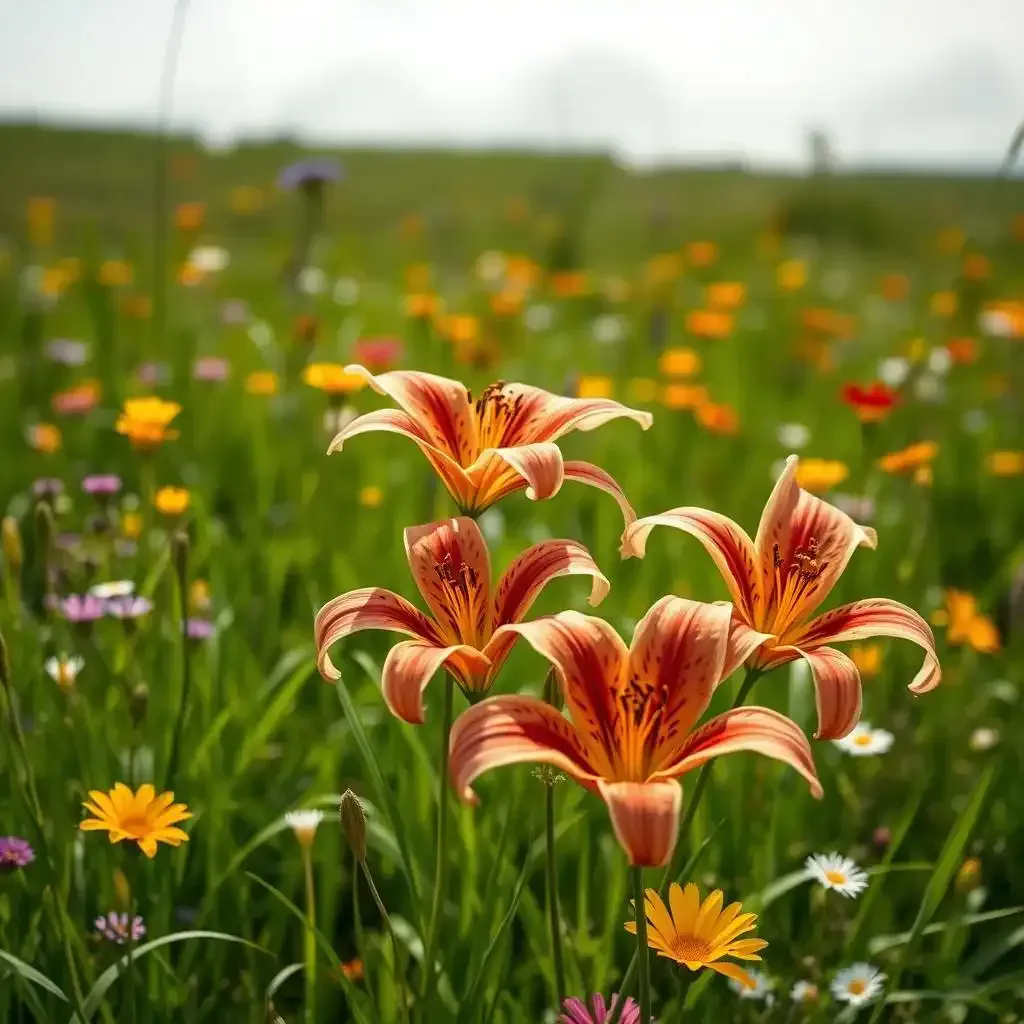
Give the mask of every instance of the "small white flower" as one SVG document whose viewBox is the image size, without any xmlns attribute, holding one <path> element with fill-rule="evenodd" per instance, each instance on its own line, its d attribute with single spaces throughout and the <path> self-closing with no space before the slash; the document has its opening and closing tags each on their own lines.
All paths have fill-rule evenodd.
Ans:
<svg viewBox="0 0 1024 1024">
<path fill-rule="evenodd" d="M 524 322 L 527 329 L 533 332 L 543 332 L 550 329 L 554 320 L 552 308 L 546 305 L 532 305 L 526 309 L 524 316 Z"/>
<path fill-rule="evenodd" d="M 868 876 L 852 859 L 842 856 L 836 851 L 829 854 L 813 854 L 806 859 L 805 865 L 809 873 L 826 889 L 834 889 L 847 898 L 856 898 L 868 885 Z"/>
<path fill-rule="evenodd" d="M 134 592 L 135 586 L 133 581 L 127 580 L 119 580 L 94 585 L 88 589 L 90 594 L 103 600 L 131 596 Z"/>
<path fill-rule="evenodd" d="M 482 281 L 489 283 L 496 283 L 504 277 L 507 265 L 506 257 L 502 252 L 494 250 L 482 252 L 476 262 L 476 272 Z"/>
<path fill-rule="evenodd" d="M 886 976 L 873 966 L 865 963 L 856 963 L 837 972 L 831 986 L 833 997 L 854 1007 L 860 1007 L 871 1001 L 881 993 Z"/>
<path fill-rule="evenodd" d="M 952 364 L 952 358 L 947 348 L 943 347 L 936 347 L 931 350 L 928 357 L 928 367 L 931 372 L 938 376 L 943 376 L 947 374 Z"/>
<path fill-rule="evenodd" d="M 59 657 L 51 657 L 46 661 L 44 666 L 47 673 L 63 690 L 70 690 L 74 685 L 77 677 L 85 664 L 84 659 L 79 656 L 69 656 L 63 655 Z"/>
<path fill-rule="evenodd" d="M 314 295 L 322 293 L 326 286 L 326 276 L 320 268 L 314 267 L 305 267 L 298 273 L 297 282 L 299 290 L 305 295 Z"/>
<path fill-rule="evenodd" d="M 250 338 L 261 350 L 265 349 L 273 342 L 274 336 L 272 329 L 266 322 L 258 320 L 249 327 L 248 334 Z"/>
<path fill-rule="evenodd" d="M 784 448 L 794 451 L 802 449 L 808 444 L 811 438 L 811 430 L 803 424 L 795 422 L 779 424 L 776 433 L 777 442 Z"/>
<path fill-rule="evenodd" d="M 311 845 L 315 836 L 317 829 L 324 818 L 324 813 L 316 809 L 309 810 L 299 810 L 287 812 L 284 817 L 285 822 L 293 831 L 300 843 L 307 846 Z"/>
<path fill-rule="evenodd" d="M 225 249 L 215 246 L 198 246 L 190 251 L 187 262 L 200 271 L 206 273 L 216 273 L 225 269 L 231 260 L 229 254 Z"/>
<path fill-rule="evenodd" d="M 625 327 L 622 318 L 613 314 L 603 314 L 594 320 L 591 327 L 592 336 L 596 342 L 603 344 L 613 344 L 621 340 L 625 333 Z"/>
<path fill-rule="evenodd" d="M 919 377 L 914 386 L 914 392 L 917 398 L 924 402 L 935 403 L 941 402 L 945 396 L 945 391 L 942 381 L 932 373 L 926 373 Z"/>
<path fill-rule="evenodd" d="M 987 727 L 979 727 L 972 732 L 969 742 L 971 750 L 977 752 L 983 752 L 989 750 L 999 742 L 999 734 L 997 730 Z"/>
<path fill-rule="evenodd" d="M 890 387 L 897 388 L 904 382 L 910 371 L 909 361 L 905 358 L 896 356 L 881 360 L 878 365 L 878 375 L 880 380 Z"/>
<path fill-rule="evenodd" d="M 998 310 L 987 310 L 980 314 L 979 321 L 982 332 L 988 335 L 998 337 L 1011 337 L 1015 331 L 1012 317 L 1004 311 Z"/>
<path fill-rule="evenodd" d="M 340 278 L 335 283 L 333 289 L 333 297 L 335 302 L 340 305 L 353 305 L 359 300 L 360 289 L 358 281 L 352 278 Z"/>
<path fill-rule="evenodd" d="M 805 1004 L 817 1002 L 820 997 L 820 993 L 818 987 L 814 984 L 810 982 L 801 980 L 795 983 L 790 990 L 790 998 L 795 1002 Z"/>
<path fill-rule="evenodd" d="M 883 729 L 874 729 L 867 723 L 861 722 L 849 735 L 832 742 L 845 752 L 854 756 L 869 756 L 888 752 L 892 745 L 894 740 L 893 734 Z"/>
<path fill-rule="evenodd" d="M 773 991 L 776 983 L 765 973 L 756 969 L 752 969 L 747 972 L 754 983 L 753 987 L 749 987 L 734 979 L 729 980 L 729 986 L 742 999 L 758 1001 L 763 1001 L 769 1006 L 774 1005 L 775 999 Z"/>
</svg>

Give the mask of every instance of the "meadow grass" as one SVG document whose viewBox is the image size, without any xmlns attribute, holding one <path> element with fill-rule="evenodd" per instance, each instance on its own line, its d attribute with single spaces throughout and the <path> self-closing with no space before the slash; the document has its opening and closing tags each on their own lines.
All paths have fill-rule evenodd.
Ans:
<svg viewBox="0 0 1024 1024">
<path fill-rule="evenodd" d="M 686 878 L 755 910 L 775 1000 L 740 999 L 724 979 L 652 958 L 651 1000 L 657 1021 L 838 1019 L 827 988 L 839 968 L 868 961 L 889 977 L 874 1011 L 894 1020 L 1010 1020 L 1023 1009 L 1020 795 L 1022 536 L 1021 326 L 982 330 L 978 314 L 992 301 L 1024 301 L 1024 244 L 1012 199 L 979 181 L 839 180 L 816 184 L 733 173 L 635 176 L 601 158 L 346 153 L 348 180 L 332 189 L 310 262 L 324 273 L 322 290 L 290 292 L 281 281 L 299 204 L 268 185 L 293 148 L 268 146 L 211 156 L 180 142 L 170 147 L 172 204 L 202 202 L 199 223 L 170 229 L 166 323 L 156 330 L 144 300 L 152 288 L 151 139 L 5 127 L 0 265 L 0 409 L 5 592 L 0 622 L 7 651 L 0 832 L 29 840 L 36 859 L 0 876 L 0 1021 L 211 1021 L 404 1021 L 406 991 L 419 991 L 435 876 L 434 840 L 443 677 L 428 687 L 426 725 L 410 727 L 388 714 L 378 686 L 391 635 L 363 632 L 337 645 L 338 685 L 319 678 L 311 626 L 315 612 L 336 593 L 377 585 L 417 599 L 402 547 L 402 529 L 457 513 L 422 456 L 405 438 L 365 435 L 325 455 L 338 416 L 387 404 L 367 389 L 330 397 L 302 380 L 306 364 L 352 362 L 366 337 L 401 338 L 396 365 L 455 376 L 477 393 L 498 377 L 570 393 L 605 393 L 655 415 L 648 433 L 622 422 L 562 440 L 564 453 L 610 471 L 641 516 L 684 504 L 716 509 L 752 530 L 789 447 L 780 426 L 807 427 L 801 458 L 833 460 L 843 478 L 815 485 L 831 501 L 860 500 L 879 536 L 878 550 L 857 552 L 829 603 L 886 595 L 935 618 L 943 686 L 917 699 L 907 692 L 921 653 L 901 640 L 860 643 L 865 720 L 894 734 L 889 752 L 853 758 L 830 743 L 811 743 L 826 798 L 817 802 L 790 770 L 748 755 L 718 762 L 685 839 Z M 633 954 L 628 866 L 598 799 L 517 766 L 481 778 L 475 809 L 450 800 L 435 998 L 411 1003 L 420 1019 L 472 1024 L 553 1021 L 559 1000 L 545 889 L 557 884 L 566 996 L 616 991 Z M 568 482 L 552 501 L 507 498 L 482 518 L 496 572 L 545 536 L 582 540 L 613 585 L 599 611 L 627 640 L 636 621 L 664 593 L 710 601 L 729 597 L 711 561 L 694 540 L 661 530 L 643 560 L 619 561 L 622 514 L 608 495 Z M 78 829 L 86 794 L 121 782 L 169 789 L 192 810 L 188 842 L 148 860 Z M 106 617 L 87 630 L 48 609 L 44 596 L 128 578 L 153 609 L 129 624 Z M 148 393 L 181 403 L 175 438 L 144 454 L 114 429 L 124 399 Z M 862 424 L 839 395 L 845 382 L 874 380 L 892 358 L 904 359 L 899 401 L 882 423 Z M 806 673 L 787 665 L 759 678 L 754 697 L 814 732 L 814 693 Z M 499 313 L 476 259 L 484 250 L 526 254 L 538 269 L 519 303 Z M 867 891 L 849 900 L 808 880 L 804 858 L 836 849 L 869 871 Z M 366 866 L 388 916 L 386 923 L 338 823 L 340 794 L 351 788 L 366 806 Z M 562 296 L 545 270 L 559 222 L 588 277 L 578 296 Z M 548 665 L 520 643 L 498 679 L 496 692 L 542 694 Z M 429 294 L 474 319 L 476 338 L 452 341 L 452 321 L 408 318 L 407 293 Z M 709 309 L 709 285 L 742 282 L 723 337 L 709 337 L 689 314 Z M 131 950 L 96 936 L 95 917 L 133 907 L 147 931 Z M 587 583 L 553 581 L 530 616 L 585 606 Z M 99 398 L 83 415 L 55 415 L 52 396 L 93 378 Z M 930 463 L 888 473 L 879 460 L 923 440 L 939 446 Z M 80 485 L 92 473 L 119 473 L 125 487 L 105 511 Z M 302 806 L 326 812 L 310 847 L 298 842 L 284 814 Z M 231 260 L 221 272 L 183 272 L 197 244 L 223 246 Z M 83 367 L 48 359 L 46 343 L 63 337 L 90 345 Z M 57 686 L 43 666 L 65 652 L 85 659 L 74 685 Z M 798 236 L 778 229 L 812 190 L 820 210 Z M 166 484 L 188 489 L 182 517 L 159 513 L 153 497 Z M 869 239 L 849 235 L 849 211 L 871 210 L 882 227 Z M 228 361 L 227 380 L 198 380 L 193 369 L 204 356 Z M 678 387 L 703 386 L 719 415 L 701 415 Z M 32 196 L 54 197 L 52 223 L 25 219 Z M 259 186 L 257 210 L 231 209 L 232 187 Z M 794 1005 L 788 989 L 802 979 L 819 986 L 818 1003 Z M 673 379 L 665 351 L 686 348 L 691 374 Z M 187 616 L 209 619 L 212 637 L 182 637 Z M 276 373 L 276 394 L 253 394 L 252 373 Z M 976 598 L 966 621 L 947 600 L 950 589 Z M 545 828 L 551 804 L 558 861 L 545 860 Z M 710 714 L 731 705 L 737 678 L 717 691 Z M 237 323 L 223 322 L 224 301 L 247 304 Z M 38 479 L 61 480 L 62 494 L 39 497 Z M 59 445 L 38 433 L 41 422 L 60 427 Z M 704 266 L 690 243 L 717 245 Z"/>
</svg>

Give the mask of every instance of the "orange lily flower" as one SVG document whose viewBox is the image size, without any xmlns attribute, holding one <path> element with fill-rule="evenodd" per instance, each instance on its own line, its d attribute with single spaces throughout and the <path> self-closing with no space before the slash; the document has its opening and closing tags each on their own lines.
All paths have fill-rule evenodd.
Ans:
<svg viewBox="0 0 1024 1024">
<path fill-rule="evenodd" d="M 442 665 L 450 672 L 470 700 L 486 693 L 517 639 L 515 635 L 499 628 L 522 620 L 547 582 L 557 577 L 578 574 L 592 576 L 590 603 L 596 606 L 608 592 L 609 584 L 583 545 L 573 540 L 549 540 L 531 546 L 511 563 L 492 591 L 489 552 L 478 525 L 467 516 L 405 529 L 406 556 L 414 579 L 433 619 L 396 593 L 377 587 L 359 589 L 336 597 L 319 611 L 314 625 L 319 671 L 328 682 L 341 678 L 329 655 L 329 648 L 337 641 L 359 630 L 380 629 L 403 633 L 413 638 L 396 644 L 386 658 L 382 673 L 383 696 L 392 714 L 414 725 L 424 721 L 422 694 L 430 680 Z"/>
<path fill-rule="evenodd" d="M 672 526 L 696 537 L 711 555 L 729 588 L 735 609 L 734 629 L 755 631 L 762 641 L 747 662 L 751 667 L 766 669 L 803 657 L 808 664 L 815 680 L 818 717 L 817 739 L 836 739 L 847 735 L 859 721 L 861 706 L 861 678 L 854 661 L 828 644 L 877 636 L 891 636 L 910 640 L 925 651 L 925 662 L 909 686 L 916 695 L 937 687 L 942 678 L 932 631 L 921 615 L 899 602 L 882 598 L 857 601 L 811 618 L 841 576 L 857 546 L 876 547 L 875 530 L 857 525 L 849 516 L 799 487 L 797 481 L 798 459 L 791 455 L 763 511 L 755 541 L 732 519 L 698 507 L 683 507 L 636 521 L 625 529 L 621 549 L 623 557 L 644 556 L 648 534 L 657 525 Z"/>
<path fill-rule="evenodd" d="M 613 494 L 628 522 L 636 518 L 621 489 L 610 475 L 590 463 L 576 461 L 564 462 L 555 440 L 573 430 L 590 430 L 618 417 L 630 417 L 647 430 L 653 420 L 650 413 L 628 408 L 607 398 L 575 399 L 561 397 L 529 385 L 498 382 L 487 387 L 477 399 L 458 381 L 422 372 L 396 371 L 374 375 L 360 365 L 349 365 L 344 372 L 364 377 L 373 389 L 392 398 L 401 409 L 382 409 L 358 417 L 333 439 L 327 453 L 338 452 L 350 437 L 376 429 L 401 434 L 415 440 L 462 511 L 474 516 L 507 495 L 525 488 L 528 499 L 537 500 L 554 497 L 565 478 L 587 483 Z"/>
<path fill-rule="evenodd" d="M 464 801 L 477 802 L 471 785 L 478 776 L 495 767 L 526 762 L 546 763 L 570 776 L 606 802 L 615 833 L 634 866 L 667 864 L 676 845 L 682 799 L 681 777 L 717 755 L 750 749 L 789 764 L 807 780 L 816 797 L 822 793 L 806 738 L 794 723 L 774 710 L 745 706 L 723 713 L 695 729 L 720 680 L 732 672 L 757 640 L 730 628 L 731 606 L 726 602 L 706 604 L 668 595 L 655 603 L 637 626 L 629 650 L 609 623 L 572 611 L 499 630 L 521 636 L 553 664 L 568 706 L 569 719 L 539 698 L 516 695 L 495 696 L 471 707 L 456 720 L 450 736 L 450 780 Z"/>
</svg>

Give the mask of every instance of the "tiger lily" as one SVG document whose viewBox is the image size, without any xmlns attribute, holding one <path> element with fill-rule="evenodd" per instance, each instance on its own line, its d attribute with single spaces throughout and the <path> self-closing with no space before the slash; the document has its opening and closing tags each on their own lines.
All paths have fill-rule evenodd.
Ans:
<svg viewBox="0 0 1024 1024">
<path fill-rule="evenodd" d="M 917 695 L 935 688 L 941 680 L 933 633 L 923 618 L 911 608 L 890 599 L 878 598 L 857 601 L 812 617 L 834 587 L 857 546 L 876 548 L 876 531 L 856 524 L 849 516 L 799 487 L 796 481 L 798 458 L 791 455 L 764 508 L 755 540 L 730 518 L 698 507 L 682 507 L 636 521 L 625 529 L 621 549 L 623 557 L 644 556 L 649 534 L 656 525 L 672 526 L 697 538 L 712 557 L 730 591 L 734 607 L 734 630 L 756 633 L 761 639 L 746 663 L 754 669 L 768 669 L 802 657 L 809 665 L 815 683 L 818 720 L 817 739 L 838 739 L 850 733 L 860 719 L 862 694 L 860 674 L 852 659 L 829 644 L 883 635 L 911 640 L 925 651 L 924 664 L 908 687 Z"/>
<path fill-rule="evenodd" d="M 476 515 L 506 495 L 525 489 L 528 499 L 537 500 L 553 497 L 567 478 L 600 488 L 615 497 L 628 523 L 636 517 L 614 478 L 588 462 L 564 461 L 555 441 L 572 430 L 591 430 L 614 418 L 629 417 L 646 429 L 653 423 L 650 413 L 630 409 L 610 399 L 569 399 L 529 385 L 498 382 L 487 387 L 477 399 L 458 381 L 422 372 L 396 371 L 375 375 L 360 365 L 349 365 L 344 372 L 364 377 L 374 390 L 393 399 L 401 409 L 382 409 L 360 416 L 340 431 L 330 444 L 328 454 L 339 451 L 348 439 L 368 431 L 387 431 L 407 436 L 417 443 L 464 514 Z"/>
<path fill-rule="evenodd" d="M 542 762 L 562 771 L 605 800 L 616 836 L 635 866 L 667 864 L 676 844 L 682 800 L 680 777 L 718 755 L 749 749 L 790 764 L 807 780 L 815 796 L 822 796 L 807 739 L 794 723 L 777 712 L 759 707 L 740 707 L 713 718 L 700 728 L 694 728 L 710 701 L 717 684 L 744 660 L 756 638 L 731 630 L 731 608 L 726 601 L 708 605 L 668 595 L 655 604 L 637 626 L 629 650 L 612 627 L 598 618 L 570 611 L 530 622 L 508 625 L 498 632 L 518 634 L 552 663 L 568 707 L 568 718 L 546 702 L 531 696 L 505 695 L 489 698 L 469 708 L 456 721 L 450 735 L 450 771 L 452 783 L 464 802 L 477 802 L 471 783 L 490 768 L 525 762 Z"/>
<path fill-rule="evenodd" d="M 339 680 L 340 673 L 329 658 L 329 648 L 340 639 L 360 630 L 381 629 L 405 634 L 413 638 L 397 643 L 388 654 L 381 673 L 384 699 L 393 714 L 411 724 L 422 724 L 424 717 L 422 694 L 430 680 L 443 665 L 471 700 L 486 693 L 517 638 L 499 628 L 522 620 L 547 582 L 557 577 L 578 574 L 592 576 L 590 605 L 599 604 L 610 586 L 584 546 L 572 540 L 549 540 L 531 546 L 511 563 L 492 591 L 489 552 L 478 525 L 467 516 L 405 529 L 405 548 L 412 576 L 433 617 L 427 615 L 397 593 L 381 588 L 364 588 L 338 596 L 323 606 L 316 617 L 314 627 L 319 669 L 326 681 Z"/>
</svg>

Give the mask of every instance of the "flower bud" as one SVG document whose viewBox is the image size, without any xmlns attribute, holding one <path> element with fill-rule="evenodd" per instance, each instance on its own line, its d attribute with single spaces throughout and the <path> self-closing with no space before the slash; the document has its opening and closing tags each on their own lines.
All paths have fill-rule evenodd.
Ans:
<svg viewBox="0 0 1024 1024">
<path fill-rule="evenodd" d="M 955 880 L 955 889 L 961 893 L 968 893 L 978 888 L 981 883 L 982 867 L 980 859 L 973 856 L 964 860 L 957 873 Z"/>
<path fill-rule="evenodd" d="M 347 789 L 342 796 L 340 804 L 340 819 L 343 830 L 357 860 L 362 863 L 366 857 L 366 819 L 364 809 L 360 801 L 351 789 Z"/>
</svg>

